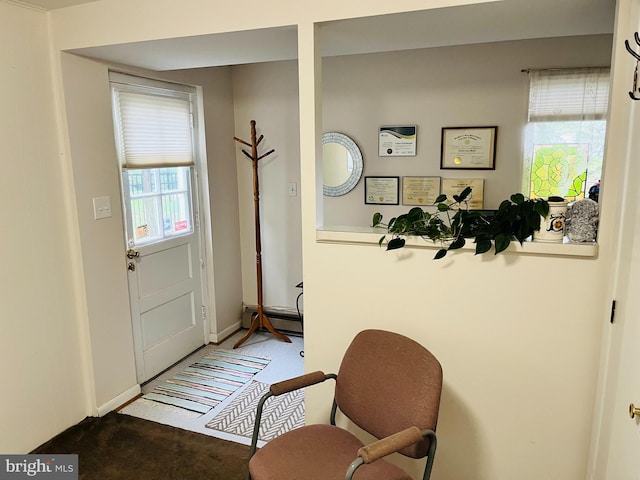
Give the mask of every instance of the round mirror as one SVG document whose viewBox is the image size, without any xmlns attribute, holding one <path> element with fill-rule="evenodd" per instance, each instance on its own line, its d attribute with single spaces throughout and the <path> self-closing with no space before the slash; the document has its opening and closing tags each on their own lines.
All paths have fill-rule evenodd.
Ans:
<svg viewBox="0 0 640 480">
<path fill-rule="evenodd" d="M 363 158 L 360 150 L 355 142 L 350 138 L 342 133 L 334 132 L 323 133 L 323 193 L 327 196 L 339 196 L 344 195 L 353 189 L 357 184 L 361 177 L 363 169 Z"/>
</svg>

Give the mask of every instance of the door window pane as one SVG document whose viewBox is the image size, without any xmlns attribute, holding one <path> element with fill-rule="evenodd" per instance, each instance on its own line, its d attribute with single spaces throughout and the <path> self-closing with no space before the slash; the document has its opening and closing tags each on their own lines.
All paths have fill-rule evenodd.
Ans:
<svg viewBox="0 0 640 480">
<path fill-rule="evenodd" d="M 191 198 L 191 167 L 166 167 L 164 168 L 130 169 L 123 170 L 124 180 L 128 193 L 126 201 L 129 211 L 127 216 L 129 225 L 128 239 L 131 246 L 153 243 L 168 238 L 193 232 L 193 220 Z"/>
</svg>

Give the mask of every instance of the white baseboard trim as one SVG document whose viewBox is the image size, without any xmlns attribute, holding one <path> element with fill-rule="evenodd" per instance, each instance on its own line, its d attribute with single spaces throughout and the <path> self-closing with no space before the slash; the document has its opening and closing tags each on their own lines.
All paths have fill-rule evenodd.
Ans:
<svg viewBox="0 0 640 480">
<path fill-rule="evenodd" d="M 103 405 L 98 408 L 98 416 L 101 417 L 121 406 L 134 398 L 141 393 L 140 385 L 136 384 L 127 390 Z"/>
<path fill-rule="evenodd" d="M 215 344 L 219 343 L 230 336 L 234 333 L 241 328 L 241 320 L 233 324 L 222 331 L 217 333 L 210 333 L 209 341 Z"/>
</svg>

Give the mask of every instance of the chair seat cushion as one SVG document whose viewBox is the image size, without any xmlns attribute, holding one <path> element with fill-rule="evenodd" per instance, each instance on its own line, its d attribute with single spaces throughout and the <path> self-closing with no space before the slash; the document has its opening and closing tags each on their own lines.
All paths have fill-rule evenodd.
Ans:
<svg viewBox="0 0 640 480">
<path fill-rule="evenodd" d="M 249 470 L 253 480 L 344 480 L 347 469 L 353 460 L 357 458 L 357 450 L 364 445 L 358 438 L 342 428 L 329 425 L 311 425 L 290 431 L 271 441 L 256 452 L 249 462 Z M 384 460 L 379 460 L 371 464 L 361 466 L 354 476 L 354 480 L 412 480 L 409 476 L 400 468 Z"/>
</svg>

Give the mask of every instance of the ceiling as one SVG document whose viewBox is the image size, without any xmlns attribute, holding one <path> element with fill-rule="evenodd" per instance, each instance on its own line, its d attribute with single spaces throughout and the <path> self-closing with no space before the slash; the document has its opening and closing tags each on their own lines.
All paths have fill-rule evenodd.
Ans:
<svg viewBox="0 0 640 480">
<path fill-rule="evenodd" d="M 613 32 L 615 0 L 506 0 L 493 2 L 415 12 L 336 21 L 321 24 L 323 56 L 378 52 L 513 40 L 576 35 L 607 34 Z M 295 26 L 283 27 L 111 45 L 72 50 L 74 53 L 116 63 L 136 66 L 158 71 L 295 59 L 297 55 L 297 30 Z M 46 9 L 53 9 L 88 2 L 92 0 L 30 0 L 26 3 Z"/>
<path fill-rule="evenodd" d="M 27 0 L 17 2 L 41 8 L 47 10 L 52 10 L 85 3 L 89 3 L 97 0 Z"/>
</svg>

